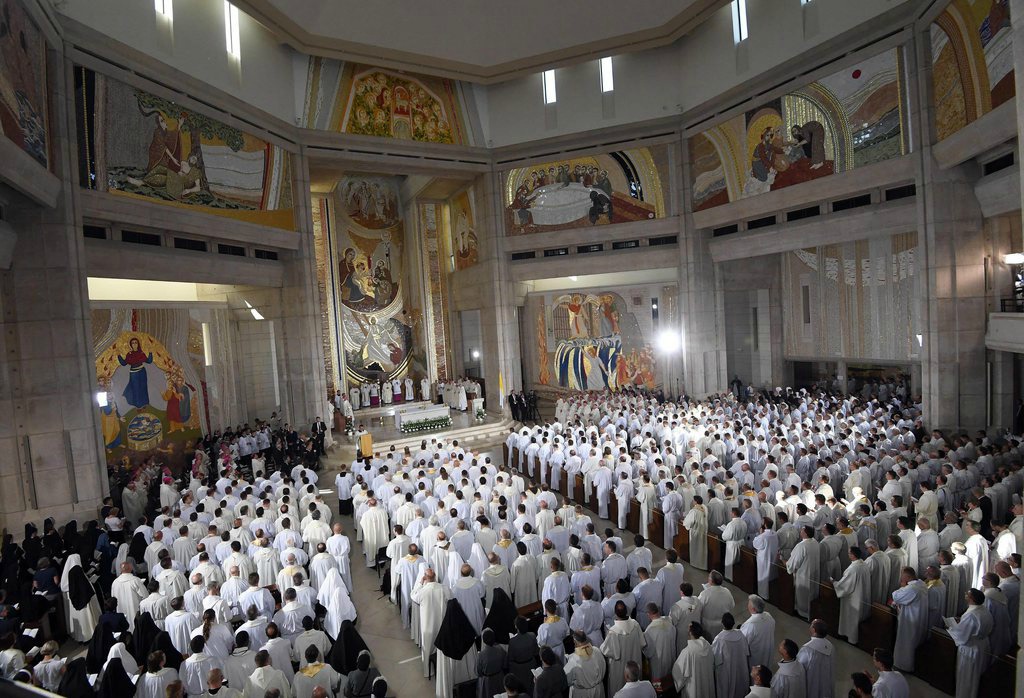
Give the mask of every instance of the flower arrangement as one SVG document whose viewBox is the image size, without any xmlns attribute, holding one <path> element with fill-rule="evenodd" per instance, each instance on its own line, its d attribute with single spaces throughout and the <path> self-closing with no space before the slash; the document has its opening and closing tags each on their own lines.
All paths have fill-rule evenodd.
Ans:
<svg viewBox="0 0 1024 698">
<path fill-rule="evenodd" d="M 445 417 L 433 418 L 413 421 L 403 422 L 401 428 L 401 433 L 414 433 L 449 428 L 453 424 L 450 415 Z"/>
<path fill-rule="evenodd" d="M 482 422 L 486 417 L 486 411 L 482 408 L 477 408 L 475 415 L 476 420 Z"/>
</svg>

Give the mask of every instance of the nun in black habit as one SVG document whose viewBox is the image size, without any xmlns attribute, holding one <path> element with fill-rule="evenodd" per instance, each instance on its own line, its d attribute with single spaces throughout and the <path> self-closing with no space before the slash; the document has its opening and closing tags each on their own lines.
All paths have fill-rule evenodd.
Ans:
<svg viewBox="0 0 1024 698">
<path fill-rule="evenodd" d="M 90 673 L 87 668 L 86 659 L 78 658 L 66 664 L 64 668 L 64 672 L 58 687 L 58 694 L 67 698 L 90 698 L 95 695 L 87 675 Z"/>
<path fill-rule="evenodd" d="M 511 636 L 515 629 L 515 621 L 518 615 L 517 608 L 504 590 L 500 588 L 494 588 L 491 607 L 485 619 L 483 627 L 491 629 L 494 633 L 496 644 L 507 645 Z"/>
<path fill-rule="evenodd" d="M 337 638 L 328 655 L 328 662 L 339 674 L 347 674 L 356 669 L 358 655 L 364 650 L 368 651 L 368 647 L 356 629 L 354 623 L 350 620 L 345 620 L 341 624 Z"/>
<path fill-rule="evenodd" d="M 128 675 L 124 668 L 121 658 L 115 657 L 108 662 L 99 685 L 97 694 L 99 698 L 133 698 L 136 688 L 135 684 Z"/>
<path fill-rule="evenodd" d="M 156 638 L 161 632 L 149 612 L 142 612 L 136 617 L 135 628 L 129 650 L 140 666 L 145 665 L 146 660 L 154 645 Z"/>
<path fill-rule="evenodd" d="M 476 679 L 476 669 L 477 652 L 475 630 L 456 599 L 449 599 L 435 642 L 437 650 L 437 672 L 436 695 L 452 696 L 455 685 Z"/>
<path fill-rule="evenodd" d="M 164 667 L 173 669 L 179 672 L 183 662 L 183 658 L 180 652 L 174 646 L 170 635 L 165 631 L 161 631 L 156 637 L 150 652 L 159 650 L 163 652 L 165 657 L 165 662 Z"/>
<path fill-rule="evenodd" d="M 98 674 L 107 658 L 111 648 L 116 642 L 112 632 L 109 626 L 101 623 L 97 626 L 89 643 L 86 659 L 87 667 L 90 674 Z"/>
</svg>

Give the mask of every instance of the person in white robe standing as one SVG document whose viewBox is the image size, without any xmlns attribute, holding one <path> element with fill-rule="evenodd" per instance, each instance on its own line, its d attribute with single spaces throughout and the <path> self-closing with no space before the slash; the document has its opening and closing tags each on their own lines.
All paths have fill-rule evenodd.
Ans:
<svg viewBox="0 0 1024 698">
<path fill-rule="evenodd" d="M 567 658 L 564 669 L 568 683 L 572 692 L 573 698 L 605 698 L 604 681 L 607 668 L 607 661 L 599 649 L 593 646 L 587 635 L 581 631 L 574 631 L 572 635 L 575 648 L 574 653 Z"/>
<path fill-rule="evenodd" d="M 799 648 L 793 640 L 786 638 L 780 643 L 779 648 L 780 661 L 771 682 L 771 694 L 773 698 L 818 698 L 807 694 L 806 683 L 806 673 L 804 667 L 797 659 Z"/>
<path fill-rule="evenodd" d="M 510 598 L 512 597 L 510 572 L 501 562 L 499 557 L 496 553 L 492 552 L 487 555 L 489 564 L 483 575 L 483 580 L 485 588 L 485 607 L 489 610 L 492 603 L 494 589 L 499 588 L 503 590 Z"/>
<path fill-rule="evenodd" d="M 951 617 L 945 619 L 945 624 L 950 636 L 957 645 L 956 698 L 977 698 L 981 676 L 988 666 L 990 646 L 989 639 L 993 626 L 993 618 L 986 608 L 984 594 L 977 589 L 971 589 L 967 593 L 968 608 L 958 621 Z"/>
<path fill-rule="evenodd" d="M 684 519 L 683 526 L 688 532 L 689 538 L 690 561 L 691 565 L 699 569 L 707 569 L 707 534 L 708 528 L 707 511 L 703 505 L 703 499 L 698 495 L 693 498 L 694 504 Z"/>
<path fill-rule="evenodd" d="M 674 541 L 682 515 L 683 503 L 681 496 L 675 490 L 674 482 L 669 481 L 665 483 L 666 492 L 661 501 L 661 506 L 664 517 L 663 522 L 663 533 L 664 537 L 663 546 L 667 551 L 674 548 Z"/>
<path fill-rule="evenodd" d="M 447 602 L 450 596 L 447 588 L 438 582 L 435 571 L 427 567 L 411 594 L 412 601 L 419 606 L 420 621 L 419 628 L 420 634 L 419 643 L 421 651 L 421 659 L 424 677 L 430 677 L 430 658 L 434 651 L 434 642 L 443 620 Z"/>
<path fill-rule="evenodd" d="M 561 568 L 561 562 L 557 557 L 551 557 L 549 567 L 551 572 L 544 580 L 541 596 L 541 601 L 545 603 L 550 599 L 556 603 L 559 615 L 564 618 L 568 618 L 568 605 L 570 593 L 570 578 Z"/>
<path fill-rule="evenodd" d="M 775 641 L 774 636 L 776 623 L 774 618 L 766 610 L 766 601 L 758 595 L 749 595 L 747 606 L 750 617 L 742 623 L 740 630 L 747 639 L 751 666 L 761 665 L 768 666 L 774 656 L 775 648 Z"/>
<path fill-rule="evenodd" d="M 817 596 L 820 572 L 820 544 L 815 540 L 813 527 L 807 525 L 800 529 L 801 540 L 794 548 L 787 565 L 787 569 L 793 576 L 794 580 L 797 613 L 805 619 L 810 619 L 810 604 Z"/>
<path fill-rule="evenodd" d="M 626 664 L 631 661 L 641 664 L 645 640 L 638 622 L 630 618 L 625 604 L 620 601 L 615 604 L 615 619 L 602 644 L 601 651 L 608 660 L 608 694 L 613 697 L 625 683 L 624 675 Z"/>
<path fill-rule="evenodd" d="M 482 630 L 485 617 L 483 601 L 485 596 L 485 590 L 483 584 L 473 577 L 473 568 L 468 564 L 463 564 L 460 570 L 460 576 L 452 588 L 452 595 L 458 602 L 478 636 Z"/>
<path fill-rule="evenodd" d="M 989 545 L 987 541 L 980 533 L 980 525 L 968 519 L 964 524 L 966 555 L 970 561 L 969 576 L 969 588 L 982 588 L 982 576 L 988 571 L 989 563 Z"/>
<path fill-rule="evenodd" d="M 517 607 L 521 607 L 536 603 L 539 599 L 536 560 L 528 554 L 527 546 L 522 542 L 516 544 L 519 555 L 513 563 L 510 574 L 511 580 L 512 596 Z"/>
<path fill-rule="evenodd" d="M 897 668 L 906 671 L 914 671 L 916 649 L 926 639 L 928 628 L 928 598 L 927 589 L 922 581 L 918 579 L 916 570 L 908 565 L 902 569 L 900 580 L 900 587 L 892 592 L 892 605 L 897 611 L 898 617 L 897 634 L 894 652 L 894 661 Z"/>
<path fill-rule="evenodd" d="M 377 498 L 371 498 L 367 503 L 368 508 L 360 518 L 359 525 L 362 536 L 366 566 L 373 567 L 376 556 L 379 549 L 387 546 L 389 537 L 388 528 L 388 515 L 386 511 L 378 506 Z"/>
<path fill-rule="evenodd" d="M 833 698 L 834 694 L 835 655 L 833 645 L 827 638 L 828 630 L 824 621 L 817 619 L 810 623 L 810 640 L 799 649 L 797 659 L 804 667 L 807 683 L 807 698 L 814 696 L 821 698 Z"/>
<path fill-rule="evenodd" d="M 715 675 L 717 698 L 743 698 L 747 691 L 749 672 L 749 646 L 743 633 L 735 628 L 735 620 L 731 613 L 725 613 L 722 619 L 723 629 L 715 637 L 712 643 L 712 649 L 715 659 Z"/>
<path fill-rule="evenodd" d="M 725 543 L 726 547 L 724 564 L 725 578 L 731 581 L 734 565 L 739 562 L 741 549 L 746 540 L 747 528 L 746 524 L 739 509 L 733 508 L 731 512 L 731 518 L 728 524 L 721 527 L 721 538 Z"/>
<path fill-rule="evenodd" d="M 770 582 L 776 578 L 777 570 L 776 563 L 779 557 L 779 541 L 777 533 L 773 529 L 773 522 L 769 519 L 764 517 L 761 531 L 754 539 L 752 545 L 756 552 L 757 565 L 758 595 L 764 598 L 769 598 Z"/>
<path fill-rule="evenodd" d="M 722 628 L 722 618 L 725 613 L 733 613 L 735 602 L 731 592 L 723 586 L 723 576 L 716 570 L 712 570 L 708 575 L 708 582 L 698 598 L 701 604 L 701 624 L 710 637 L 714 638 Z"/>
<path fill-rule="evenodd" d="M 859 547 L 853 546 L 848 553 L 850 563 L 840 579 L 834 582 L 834 590 L 840 601 L 840 613 L 838 635 L 846 637 L 850 643 L 856 645 L 859 637 L 859 625 L 870 615 L 871 599 L 871 581 L 869 569 L 861 557 Z"/>
<path fill-rule="evenodd" d="M 904 676 L 893 668 L 893 654 L 886 648 L 876 648 L 872 654 L 873 663 L 878 670 L 878 674 L 873 681 L 872 695 L 889 698 L 910 698 L 909 684 Z"/>
<path fill-rule="evenodd" d="M 676 632 L 670 618 L 662 615 L 658 606 L 653 603 L 648 603 L 641 612 L 646 614 L 649 620 L 647 627 L 644 631 L 645 646 L 643 651 L 648 660 L 651 680 L 661 680 L 671 677 L 672 667 L 677 655 L 676 648 Z"/>
<path fill-rule="evenodd" d="M 687 644 L 681 650 L 673 666 L 672 672 L 673 682 L 677 693 L 684 698 L 707 698 L 715 695 L 715 659 L 711 645 L 704 637 L 705 631 L 699 622 L 691 622 L 687 629 Z"/>
<path fill-rule="evenodd" d="M 149 593 L 143 580 L 133 574 L 131 563 L 126 562 L 121 564 L 119 576 L 113 581 L 110 595 L 118 600 L 118 610 L 127 618 L 130 632 L 134 630 L 135 619 L 139 612 L 141 602 L 148 597 Z"/>
<path fill-rule="evenodd" d="M 698 598 L 694 596 L 692 584 L 684 581 L 680 586 L 681 598 L 671 607 L 669 615 L 676 629 L 677 643 L 678 652 L 687 646 L 689 635 L 690 624 L 694 622 L 700 623 L 703 605 Z"/>
</svg>

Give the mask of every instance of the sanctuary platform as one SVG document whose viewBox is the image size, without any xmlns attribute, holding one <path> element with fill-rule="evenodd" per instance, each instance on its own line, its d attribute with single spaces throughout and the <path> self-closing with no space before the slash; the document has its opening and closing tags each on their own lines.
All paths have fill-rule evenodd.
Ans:
<svg viewBox="0 0 1024 698">
<path fill-rule="evenodd" d="M 445 429 L 406 434 L 401 432 L 400 427 L 395 425 L 394 415 L 382 415 L 362 420 L 357 419 L 357 424 L 362 423 L 373 437 L 373 451 L 387 451 L 393 446 L 400 451 L 406 447 L 415 448 L 425 439 L 437 438 L 449 441 L 456 439 L 466 447 L 478 448 L 483 445 L 501 443 L 511 427 L 516 426 L 511 418 L 496 412 L 488 412 L 483 421 L 477 421 L 472 413 L 451 410 L 452 427 Z"/>
</svg>

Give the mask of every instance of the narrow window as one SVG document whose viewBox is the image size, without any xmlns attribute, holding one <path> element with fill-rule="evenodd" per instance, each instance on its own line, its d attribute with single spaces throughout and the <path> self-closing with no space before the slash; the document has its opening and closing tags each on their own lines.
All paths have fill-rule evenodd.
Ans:
<svg viewBox="0 0 1024 698">
<path fill-rule="evenodd" d="M 543 72 L 543 86 L 544 100 L 545 104 L 554 104 L 557 100 L 555 78 L 555 70 L 548 70 Z"/>
<path fill-rule="evenodd" d="M 614 90 L 613 68 L 611 57 L 605 57 L 600 60 L 601 91 L 604 93 L 610 92 Z"/>
<path fill-rule="evenodd" d="M 734 40 L 737 45 L 748 38 L 747 14 L 746 9 L 746 0 L 731 0 L 734 34 Z"/>
<path fill-rule="evenodd" d="M 801 286 L 802 298 L 802 308 L 803 322 L 806 326 L 811 323 L 811 315 L 809 286 Z"/>
<path fill-rule="evenodd" d="M 163 17 L 168 21 L 173 20 L 173 0 L 155 0 L 155 7 L 157 14 Z"/>
<path fill-rule="evenodd" d="M 225 16 L 226 46 L 228 53 L 236 59 L 240 59 L 240 44 L 239 15 L 238 8 L 231 3 L 225 0 Z"/>
</svg>

